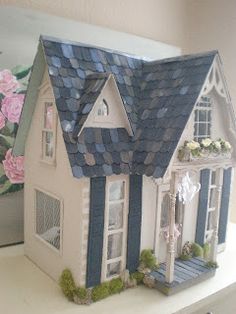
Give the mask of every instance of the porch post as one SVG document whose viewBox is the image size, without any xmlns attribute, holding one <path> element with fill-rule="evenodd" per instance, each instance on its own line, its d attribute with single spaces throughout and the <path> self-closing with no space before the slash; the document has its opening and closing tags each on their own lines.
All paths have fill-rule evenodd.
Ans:
<svg viewBox="0 0 236 314">
<path fill-rule="evenodd" d="M 174 279 L 174 272 L 175 252 L 175 241 L 174 236 L 175 218 L 175 214 L 176 194 L 176 174 L 174 171 L 171 176 L 170 191 L 170 197 L 169 218 L 169 241 L 167 245 L 167 253 L 166 266 L 166 270 L 165 279 L 167 283 L 172 283 Z"/>
<path fill-rule="evenodd" d="M 223 174 L 223 170 L 221 167 L 219 170 L 219 175 L 217 188 L 216 203 L 216 207 L 213 216 L 213 233 L 211 238 L 210 253 L 210 260 L 214 262 L 216 262 L 217 256 L 218 236 L 219 219 L 220 211 L 221 196 L 222 186 Z"/>
</svg>

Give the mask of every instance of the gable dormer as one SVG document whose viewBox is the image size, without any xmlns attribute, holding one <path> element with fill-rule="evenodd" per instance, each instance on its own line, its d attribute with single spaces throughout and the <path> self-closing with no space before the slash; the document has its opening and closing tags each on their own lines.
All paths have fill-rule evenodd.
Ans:
<svg viewBox="0 0 236 314">
<path fill-rule="evenodd" d="M 193 139 L 200 142 L 205 138 L 210 138 L 214 140 L 219 138 L 230 139 L 232 131 L 236 127 L 234 126 L 235 122 L 232 118 L 235 114 L 232 114 L 232 106 L 230 98 L 227 89 L 221 65 L 218 54 L 216 56 L 209 72 L 203 87 L 199 98 L 196 104 L 195 103 L 194 111 L 192 115 Z"/>
<path fill-rule="evenodd" d="M 194 149 L 198 147 L 208 147 L 203 145 L 209 145 L 214 142 L 219 146 L 219 140 L 230 144 L 232 146 L 231 153 L 225 155 L 226 159 L 235 158 L 236 156 L 236 148 L 235 144 L 236 140 L 235 123 L 235 116 L 233 108 L 226 84 L 222 69 L 222 66 L 218 55 L 216 55 L 202 87 L 187 124 L 179 142 L 174 159 L 177 163 L 179 160 L 179 151 L 189 142 L 195 141 L 190 144 Z M 214 143 L 208 150 L 212 149 L 215 153 L 214 160 L 216 161 L 219 157 L 223 158 L 218 150 L 222 148 L 214 147 Z M 199 142 L 200 146 L 198 146 L 195 142 Z M 206 141 L 202 142 L 205 139 L 211 139 Z M 208 163 L 212 159 L 209 157 Z M 203 156 L 206 156 L 202 153 Z"/>
<path fill-rule="evenodd" d="M 110 74 L 106 79 L 104 83 L 101 87 L 101 89 L 93 105 L 89 103 L 85 105 L 82 111 L 86 114 L 86 107 L 92 106 L 92 108 L 87 117 L 82 127 L 79 132 L 78 137 L 84 128 L 90 128 L 88 127 L 97 128 L 106 128 L 110 129 L 115 128 L 125 128 L 130 136 L 132 136 L 133 132 L 121 97 L 115 80 L 113 75 Z M 99 85 L 99 80 L 93 85 Z M 91 90 L 91 86 L 87 88 Z"/>
</svg>

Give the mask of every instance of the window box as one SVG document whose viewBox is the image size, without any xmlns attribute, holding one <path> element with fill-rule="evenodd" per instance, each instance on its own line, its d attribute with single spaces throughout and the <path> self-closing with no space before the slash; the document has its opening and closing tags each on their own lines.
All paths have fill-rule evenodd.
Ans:
<svg viewBox="0 0 236 314">
<path fill-rule="evenodd" d="M 178 154 L 178 159 L 183 162 L 187 162 L 199 160 L 220 159 L 230 159 L 231 157 L 231 147 L 230 143 L 221 139 L 217 140 L 218 141 L 213 141 L 210 139 L 205 139 L 201 141 L 201 143 L 193 141 L 186 141 L 183 146 L 179 149 Z"/>
</svg>

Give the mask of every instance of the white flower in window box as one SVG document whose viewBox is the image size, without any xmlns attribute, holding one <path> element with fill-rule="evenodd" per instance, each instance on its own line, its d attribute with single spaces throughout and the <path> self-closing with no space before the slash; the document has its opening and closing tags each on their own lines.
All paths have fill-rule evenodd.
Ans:
<svg viewBox="0 0 236 314">
<path fill-rule="evenodd" d="M 201 142 L 202 146 L 205 148 L 209 147 L 212 143 L 212 140 L 209 138 L 205 138 L 207 139 L 203 139 Z"/>
<path fill-rule="evenodd" d="M 216 151 L 217 150 L 219 153 L 221 150 L 221 142 L 219 141 L 215 141 L 214 140 L 213 145 Z"/>
<path fill-rule="evenodd" d="M 231 144 L 227 141 L 221 140 L 221 142 L 222 150 L 226 152 L 230 152 L 232 147 L 231 148 Z"/>
<path fill-rule="evenodd" d="M 200 148 L 200 144 L 198 142 L 194 141 L 191 141 L 186 143 L 186 147 L 190 149 L 192 151 L 193 151 Z"/>
<path fill-rule="evenodd" d="M 178 159 L 181 161 L 188 161 L 192 160 L 192 157 L 195 156 L 200 156 L 200 150 L 201 148 L 199 143 L 193 140 L 191 141 L 186 141 L 183 146 L 179 149 L 178 155 Z"/>
</svg>

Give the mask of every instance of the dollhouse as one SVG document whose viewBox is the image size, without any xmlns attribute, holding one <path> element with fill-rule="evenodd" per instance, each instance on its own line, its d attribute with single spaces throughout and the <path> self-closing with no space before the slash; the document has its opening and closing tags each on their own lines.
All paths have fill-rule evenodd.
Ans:
<svg viewBox="0 0 236 314">
<path fill-rule="evenodd" d="M 182 278 L 176 261 L 181 254 L 184 244 L 188 241 L 202 245 L 210 243 L 210 261 L 216 261 L 217 253 L 225 248 L 232 173 L 235 160 L 236 127 L 235 116 L 223 74 L 221 61 L 217 51 L 154 61 L 110 50 L 52 38 L 41 36 L 33 67 L 13 152 L 16 156 L 25 155 L 25 254 L 54 279 L 58 280 L 63 269 L 68 268 L 72 270 L 76 283 L 81 286 L 92 287 L 117 276 L 127 269 L 132 273 L 138 268 L 141 249 L 152 249 L 160 265 L 164 265 L 156 276 L 156 280 L 171 285 Z M 194 269 L 196 275 L 201 264 Z"/>
</svg>

